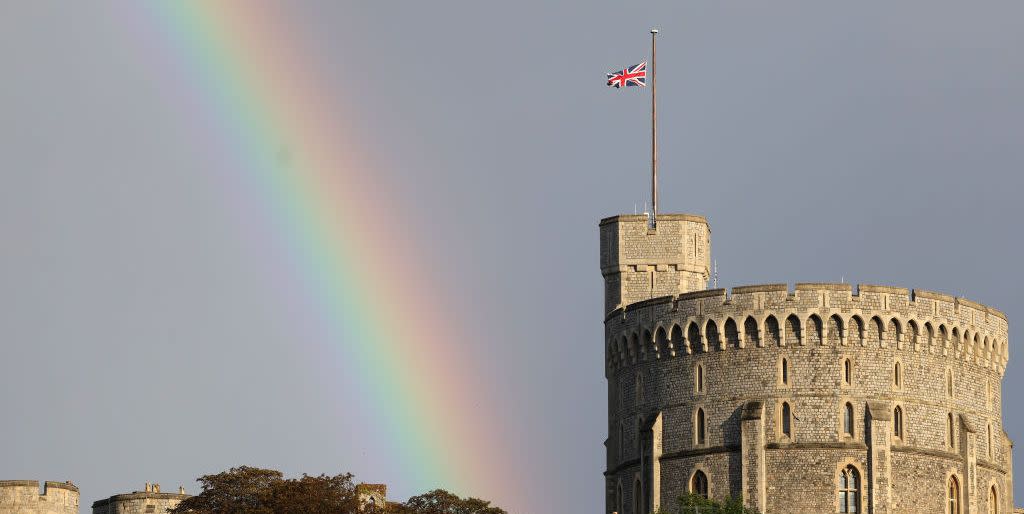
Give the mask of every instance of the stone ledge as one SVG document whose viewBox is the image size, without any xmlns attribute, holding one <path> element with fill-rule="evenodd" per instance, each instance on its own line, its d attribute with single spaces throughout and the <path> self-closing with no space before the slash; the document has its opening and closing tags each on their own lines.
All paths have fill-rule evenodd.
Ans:
<svg viewBox="0 0 1024 514">
<path fill-rule="evenodd" d="M 732 295 L 739 294 L 761 292 L 788 292 L 788 285 L 785 283 L 777 283 L 773 284 L 763 284 L 732 287 Z"/>
<path fill-rule="evenodd" d="M 708 224 L 707 220 L 704 216 L 688 214 L 657 214 L 657 221 L 687 221 Z M 628 215 L 624 214 L 607 217 L 600 220 L 599 226 L 603 226 L 609 224 L 619 222 L 647 222 L 648 216 L 640 214 L 638 215 Z"/>
<path fill-rule="evenodd" d="M 846 283 L 823 283 L 812 282 L 808 283 L 795 283 L 795 290 L 824 290 L 852 292 L 852 284 Z"/>
<path fill-rule="evenodd" d="M 803 442 L 783 443 L 773 442 L 765 445 L 765 450 L 810 450 L 833 449 L 860 450 L 867 450 L 868 446 L 862 442 Z"/>
</svg>

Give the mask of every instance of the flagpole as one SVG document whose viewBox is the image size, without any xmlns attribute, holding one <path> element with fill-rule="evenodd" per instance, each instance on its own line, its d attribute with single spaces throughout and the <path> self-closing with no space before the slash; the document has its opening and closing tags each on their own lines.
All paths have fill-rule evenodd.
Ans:
<svg viewBox="0 0 1024 514">
<path fill-rule="evenodd" d="M 651 119 L 652 141 L 652 155 L 651 159 L 652 177 L 652 216 L 649 223 L 650 228 L 656 228 L 657 207 L 658 203 L 657 176 L 657 128 L 656 105 L 656 48 L 655 37 L 659 30 L 652 27 L 651 32 L 652 51 L 651 52 Z"/>
</svg>

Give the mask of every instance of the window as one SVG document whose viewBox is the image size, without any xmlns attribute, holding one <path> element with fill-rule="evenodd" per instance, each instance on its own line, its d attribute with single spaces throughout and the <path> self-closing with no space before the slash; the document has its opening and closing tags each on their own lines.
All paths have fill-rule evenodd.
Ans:
<svg viewBox="0 0 1024 514">
<path fill-rule="evenodd" d="M 902 384 L 901 369 L 901 363 L 897 361 L 894 366 L 894 385 L 897 389 L 901 388 Z"/>
<path fill-rule="evenodd" d="M 844 359 L 843 364 L 843 383 L 848 386 L 852 384 L 852 364 L 850 359 Z"/>
<path fill-rule="evenodd" d="M 841 471 L 838 495 L 839 513 L 860 513 L 860 480 L 858 471 L 854 466 L 850 465 Z"/>
<path fill-rule="evenodd" d="M 951 448 L 955 448 L 955 436 L 954 417 L 952 413 L 949 413 L 947 417 L 947 428 L 948 446 Z"/>
<path fill-rule="evenodd" d="M 903 411 L 900 406 L 896 406 L 893 413 L 893 434 L 895 438 L 903 439 Z"/>
<path fill-rule="evenodd" d="M 955 476 L 951 476 L 948 485 L 948 514 L 960 514 L 960 489 L 958 481 Z"/>
<path fill-rule="evenodd" d="M 843 412 L 843 428 L 845 436 L 854 437 L 854 410 L 851 403 L 847 402 L 844 407 Z"/>
<path fill-rule="evenodd" d="M 697 393 L 704 393 L 704 380 L 705 380 L 703 367 L 700 363 L 696 366 L 695 379 L 695 389 Z"/>
<path fill-rule="evenodd" d="M 704 471 L 697 470 L 694 474 L 691 480 L 690 491 L 693 494 L 699 495 L 705 498 L 709 498 L 708 479 Z"/>
<path fill-rule="evenodd" d="M 784 402 L 782 405 L 781 414 L 781 431 L 784 436 L 792 438 L 791 415 L 791 408 L 788 403 Z"/>
<path fill-rule="evenodd" d="M 947 377 L 946 375 L 947 383 L 947 395 L 951 397 L 954 395 L 954 391 L 953 378 L 952 370 L 947 370 Z"/>
<path fill-rule="evenodd" d="M 706 423 L 705 414 L 702 408 L 698 408 L 695 417 L 695 439 L 697 445 L 702 446 L 706 443 Z"/>
<path fill-rule="evenodd" d="M 989 506 L 988 510 L 989 514 L 999 514 L 998 497 L 996 487 L 992 486 L 990 489 L 989 498 L 988 502 Z"/>
<path fill-rule="evenodd" d="M 789 376 L 788 361 L 786 358 L 782 358 L 780 365 L 780 374 L 781 384 L 785 386 L 785 385 L 789 385 Z"/>
</svg>

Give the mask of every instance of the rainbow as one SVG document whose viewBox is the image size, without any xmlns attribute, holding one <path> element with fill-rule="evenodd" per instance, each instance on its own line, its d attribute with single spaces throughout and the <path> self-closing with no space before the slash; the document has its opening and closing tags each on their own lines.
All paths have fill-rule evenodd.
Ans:
<svg viewBox="0 0 1024 514">
<path fill-rule="evenodd" d="M 389 456 L 396 476 L 382 477 L 400 490 L 421 492 L 437 487 L 486 498 L 515 509 L 516 477 L 494 465 L 494 451 L 503 447 L 497 416 L 489 427 L 474 406 L 485 405 L 474 386 L 473 364 L 459 354 L 458 341 L 468 341 L 466 331 L 435 297 L 436 288 L 418 267 L 408 264 L 424 242 L 409 242 L 409 234 L 377 229 L 381 225 L 401 226 L 402 215 L 391 206 L 383 212 L 371 202 L 390 187 L 372 172 L 370 159 L 352 143 L 351 130 L 337 114 L 343 111 L 333 94 L 321 89 L 314 67 L 289 24 L 287 13 L 256 3 L 167 1 L 142 4 L 157 33 L 159 44 L 188 82 L 196 114 L 225 159 L 232 159 L 233 168 L 245 170 L 241 185 L 231 194 L 254 195 L 265 208 L 268 226 L 260 229 L 280 237 L 289 254 L 287 265 L 305 286 L 303 296 L 335 335 L 326 342 L 340 366 L 371 394 L 366 417 L 377 421 L 384 437 L 395 445 Z M 282 165 L 281 145 L 290 148 L 287 165 Z M 381 222 L 372 226 L 366 222 L 371 216 Z"/>
</svg>

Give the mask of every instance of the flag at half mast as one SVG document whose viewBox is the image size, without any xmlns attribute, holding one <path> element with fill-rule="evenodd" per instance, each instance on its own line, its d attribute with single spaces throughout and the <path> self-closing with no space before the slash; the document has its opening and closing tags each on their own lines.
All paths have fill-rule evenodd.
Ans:
<svg viewBox="0 0 1024 514">
<path fill-rule="evenodd" d="M 635 86 L 646 87 L 647 65 L 647 61 L 640 63 L 616 72 L 607 74 L 607 85 L 617 88 L 624 86 L 631 87 Z"/>
</svg>

